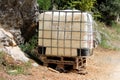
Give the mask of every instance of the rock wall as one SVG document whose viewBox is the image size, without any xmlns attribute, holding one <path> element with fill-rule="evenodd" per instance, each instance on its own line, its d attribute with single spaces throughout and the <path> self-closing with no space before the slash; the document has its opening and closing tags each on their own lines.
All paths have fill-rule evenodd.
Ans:
<svg viewBox="0 0 120 80">
<path fill-rule="evenodd" d="M 37 0 L 0 0 L 0 23 L 2 26 L 2 28 L 9 30 L 13 35 L 14 33 L 14 35 L 16 39 L 15 39 L 18 45 L 19 44 L 24 42 L 24 39 L 29 39 L 29 35 L 31 37 L 32 34 L 34 34 L 36 26 L 37 18 L 38 11 L 38 7 Z M 19 37 L 16 37 L 17 36 Z"/>
</svg>

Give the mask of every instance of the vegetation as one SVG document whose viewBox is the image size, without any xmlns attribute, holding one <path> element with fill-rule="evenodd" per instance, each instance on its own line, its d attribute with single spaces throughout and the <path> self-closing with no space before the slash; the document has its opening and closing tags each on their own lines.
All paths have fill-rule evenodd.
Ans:
<svg viewBox="0 0 120 80">
<path fill-rule="evenodd" d="M 94 2 L 95 4 L 96 0 L 76 0 L 78 1 L 75 0 L 74 1 L 73 0 L 71 4 L 72 6 L 73 7 L 82 11 L 91 11 L 94 7 Z"/>
<path fill-rule="evenodd" d="M 32 63 L 28 62 L 22 65 L 8 65 L 4 68 L 6 68 L 6 72 L 11 75 L 23 74 L 26 75 L 30 73 L 27 71 L 31 66 L 31 64 Z"/>
<path fill-rule="evenodd" d="M 115 33 L 113 33 L 117 35 L 120 34 L 120 24 L 113 24 L 112 28 L 115 29 Z M 119 37 L 118 39 L 120 39 Z"/>
<path fill-rule="evenodd" d="M 3 56 L 4 58 L 4 53 L 2 52 L 0 52 L 0 67 L 4 61 Z"/>
<path fill-rule="evenodd" d="M 98 0 L 98 5 L 100 6 L 97 7 L 99 11 L 100 12 L 102 17 L 101 18 L 102 21 L 106 23 L 106 24 L 111 26 L 112 25 L 114 24 L 117 18 L 120 13 L 120 0 L 102 0 L 100 1 Z"/>
<path fill-rule="evenodd" d="M 11 58 L 12 57 L 7 54 L 3 52 L 0 52 L 0 67 L 3 71 L 3 68 L 7 73 L 11 75 L 24 74 L 28 74 L 28 70 L 27 72 L 28 67 L 32 66 L 31 65 L 30 62 L 18 64 L 19 63 L 15 63 L 15 61 Z M 12 60 L 11 61 L 11 59 L 12 59 Z"/>
<path fill-rule="evenodd" d="M 45 10 L 49 10 L 53 8 L 54 7 L 57 9 L 62 9 L 60 10 L 65 9 L 77 9 L 82 11 L 86 11 L 93 12 L 94 14 L 95 19 L 99 20 L 100 21 L 104 22 L 108 25 L 112 26 L 117 20 L 119 18 L 120 12 L 120 0 L 38 0 L 38 1 L 40 8 L 40 9 Z"/>
<path fill-rule="evenodd" d="M 108 27 L 104 24 L 106 23 L 97 22 L 98 26 L 97 25 L 97 29 L 101 36 L 101 41 L 100 46 L 104 48 L 112 49 L 116 50 L 120 50 L 120 46 L 118 44 L 120 40 L 120 38 L 118 34 L 120 34 L 120 26 L 119 28 L 120 24 L 115 24 L 111 27 Z"/>
<path fill-rule="evenodd" d="M 48 10 L 51 6 L 51 0 L 37 0 L 38 4 L 39 4 L 39 8 L 44 10 Z"/>
<path fill-rule="evenodd" d="M 37 39 L 38 36 L 36 32 L 36 36 L 35 34 L 29 41 L 24 44 L 21 44 L 20 46 L 22 50 L 23 51 L 28 53 L 32 53 L 33 50 L 35 50 L 33 49 L 37 47 L 37 41 L 38 37 Z"/>
</svg>

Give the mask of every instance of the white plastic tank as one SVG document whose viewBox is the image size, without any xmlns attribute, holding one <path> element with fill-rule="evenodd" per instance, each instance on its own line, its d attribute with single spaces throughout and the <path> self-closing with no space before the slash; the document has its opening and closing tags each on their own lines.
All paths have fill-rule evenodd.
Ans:
<svg viewBox="0 0 120 80">
<path fill-rule="evenodd" d="M 92 23 L 93 25 L 93 20 L 91 14 L 90 14 L 86 12 L 81 12 L 77 10 L 63 10 L 59 11 L 52 11 L 41 13 L 39 16 L 39 36 L 38 45 L 44 46 L 48 47 L 46 51 L 47 56 L 48 55 L 63 56 L 77 56 L 77 50 L 75 49 L 92 49 L 93 47 L 93 28 Z"/>
</svg>

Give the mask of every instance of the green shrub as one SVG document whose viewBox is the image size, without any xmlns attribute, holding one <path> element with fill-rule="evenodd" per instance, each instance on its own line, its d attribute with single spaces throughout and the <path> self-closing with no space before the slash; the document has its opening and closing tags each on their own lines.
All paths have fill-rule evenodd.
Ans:
<svg viewBox="0 0 120 80">
<path fill-rule="evenodd" d="M 49 10 L 49 9 L 51 6 L 51 0 L 37 0 L 38 4 L 39 4 L 39 8 L 43 10 Z"/>
<path fill-rule="evenodd" d="M 112 25 L 112 28 L 115 29 L 116 34 L 120 34 L 120 24 L 115 23 L 115 24 Z"/>
<path fill-rule="evenodd" d="M 110 47 L 107 41 L 107 38 L 106 40 L 103 36 L 102 39 L 100 46 L 101 44 L 101 47 L 105 48 L 109 48 L 110 50 Z"/>
<path fill-rule="evenodd" d="M 97 23 L 98 26 L 96 27 L 97 29 L 100 33 L 101 37 L 101 41 L 100 46 L 104 48 L 116 50 L 120 50 L 120 46 L 118 45 L 117 46 L 117 42 L 119 44 L 120 38 L 119 36 L 120 32 L 120 24 L 113 23 L 112 27 L 107 27 L 104 23 L 98 22 Z"/>
<path fill-rule="evenodd" d="M 114 23 L 116 19 L 117 15 L 119 15 L 120 13 L 120 0 L 104 0 L 100 2 L 98 0 L 98 6 L 97 7 L 99 8 L 96 8 L 100 10 L 99 11 L 102 15 L 101 21 L 105 22 L 107 25 L 112 26 Z"/>
<path fill-rule="evenodd" d="M 20 47 L 22 50 L 22 51 L 27 52 L 32 52 L 32 51 L 36 46 L 37 48 L 38 35 L 37 34 L 33 36 L 29 41 L 24 44 L 21 44 Z"/>
<path fill-rule="evenodd" d="M 91 11 L 92 8 L 94 8 L 94 4 L 96 3 L 96 0 L 79 0 L 81 1 L 77 0 L 79 1 L 72 1 L 73 6 L 77 9 L 80 9 L 82 11 Z"/>
</svg>

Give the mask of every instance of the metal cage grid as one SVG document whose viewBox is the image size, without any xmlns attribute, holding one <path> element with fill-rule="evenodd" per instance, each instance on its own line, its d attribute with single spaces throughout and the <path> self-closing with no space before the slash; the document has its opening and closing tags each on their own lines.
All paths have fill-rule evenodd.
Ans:
<svg viewBox="0 0 120 80">
<path fill-rule="evenodd" d="M 73 11 L 65 10 L 67 11 L 61 10 L 56 10 L 52 11 L 41 11 L 44 12 L 40 14 L 39 19 L 39 35 L 38 44 L 40 49 L 39 50 L 40 52 L 38 53 L 50 56 L 65 56 L 69 57 L 80 56 L 85 56 L 90 54 L 90 50 L 92 49 L 93 41 L 92 43 L 93 39 L 92 23 L 88 14 L 89 13 L 86 13 L 78 11 Z"/>
</svg>

